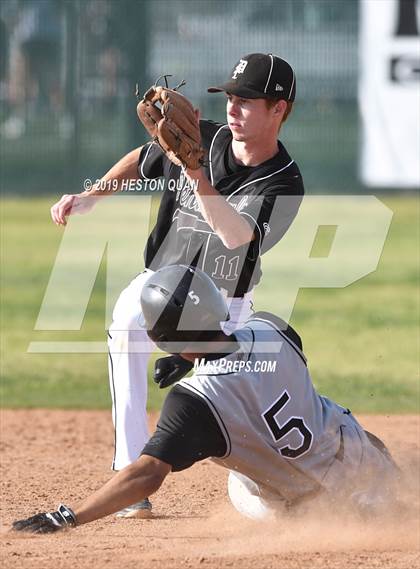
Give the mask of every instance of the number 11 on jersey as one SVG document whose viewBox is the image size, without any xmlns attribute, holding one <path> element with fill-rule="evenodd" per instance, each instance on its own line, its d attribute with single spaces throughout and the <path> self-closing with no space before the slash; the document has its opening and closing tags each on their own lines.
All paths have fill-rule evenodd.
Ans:
<svg viewBox="0 0 420 569">
<path fill-rule="evenodd" d="M 212 275 L 213 278 L 218 279 L 234 280 L 238 278 L 238 274 L 239 256 L 235 256 L 228 261 L 228 266 L 225 271 L 226 259 L 227 258 L 225 255 L 221 255 L 215 258 L 216 267 Z"/>
</svg>

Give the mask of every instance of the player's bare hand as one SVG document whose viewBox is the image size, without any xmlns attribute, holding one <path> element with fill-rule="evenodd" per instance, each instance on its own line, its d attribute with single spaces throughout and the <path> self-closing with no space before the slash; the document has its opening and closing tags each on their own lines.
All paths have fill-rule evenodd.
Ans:
<svg viewBox="0 0 420 569">
<path fill-rule="evenodd" d="M 50 211 L 52 219 L 56 225 L 67 225 L 67 216 L 74 214 L 81 214 L 88 213 L 93 208 L 97 198 L 94 196 L 82 196 L 78 194 L 70 195 L 65 194 L 59 201 L 52 206 Z"/>
</svg>

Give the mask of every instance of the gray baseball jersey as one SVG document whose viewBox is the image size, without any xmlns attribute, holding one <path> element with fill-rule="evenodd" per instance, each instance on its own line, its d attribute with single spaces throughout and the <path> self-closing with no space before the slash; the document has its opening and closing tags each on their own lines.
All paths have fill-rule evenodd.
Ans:
<svg viewBox="0 0 420 569">
<path fill-rule="evenodd" d="M 299 337 L 292 329 L 294 337 L 275 323 L 277 318 L 252 317 L 243 329 L 234 332 L 240 348 L 224 358 L 204 363 L 192 377 L 182 379 L 179 384 L 204 398 L 215 416 L 226 439 L 227 451 L 225 457 L 212 459 L 226 468 L 240 472 L 254 481 L 269 494 L 274 492 L 290 503 L 315 494 L 322 488 L 336 491 L 344 482 L 344 478 L 359 476 L 363 456 L 383 464 L 384 458 L 369 442 L 362 428 L 348 410 L 315 392 Z"/>
</svg>

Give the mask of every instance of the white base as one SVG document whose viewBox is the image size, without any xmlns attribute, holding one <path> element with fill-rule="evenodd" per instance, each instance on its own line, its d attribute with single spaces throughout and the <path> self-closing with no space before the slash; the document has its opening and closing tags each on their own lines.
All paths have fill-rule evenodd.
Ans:
<svg viewBox="0 0 420 569">
<path fill-rule="evenodd" d="M 228 480 L 228 494 L 232 504 L 237 511 L 244 516 L 254 520 L 266 520 L 273 519 L 275 515 L 275 508 L 270 508 L 264 500 L 258 495 L 259 491 L 257 484 L 244 476 L 231 471 Z"/>
</svg>

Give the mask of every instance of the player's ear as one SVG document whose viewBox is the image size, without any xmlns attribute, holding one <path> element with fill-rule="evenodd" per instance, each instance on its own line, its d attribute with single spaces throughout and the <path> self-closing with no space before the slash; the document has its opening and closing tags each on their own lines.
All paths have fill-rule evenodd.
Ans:
<svg viewBox="0 0 420 569">
<path fill-rule="evenodd" d="M 280 100 L 276 103 L 275 108 L 275 114 L 279 115 L 283 115 L 287 107 L 287 102 L 283 100 Z"/>
</svg>

